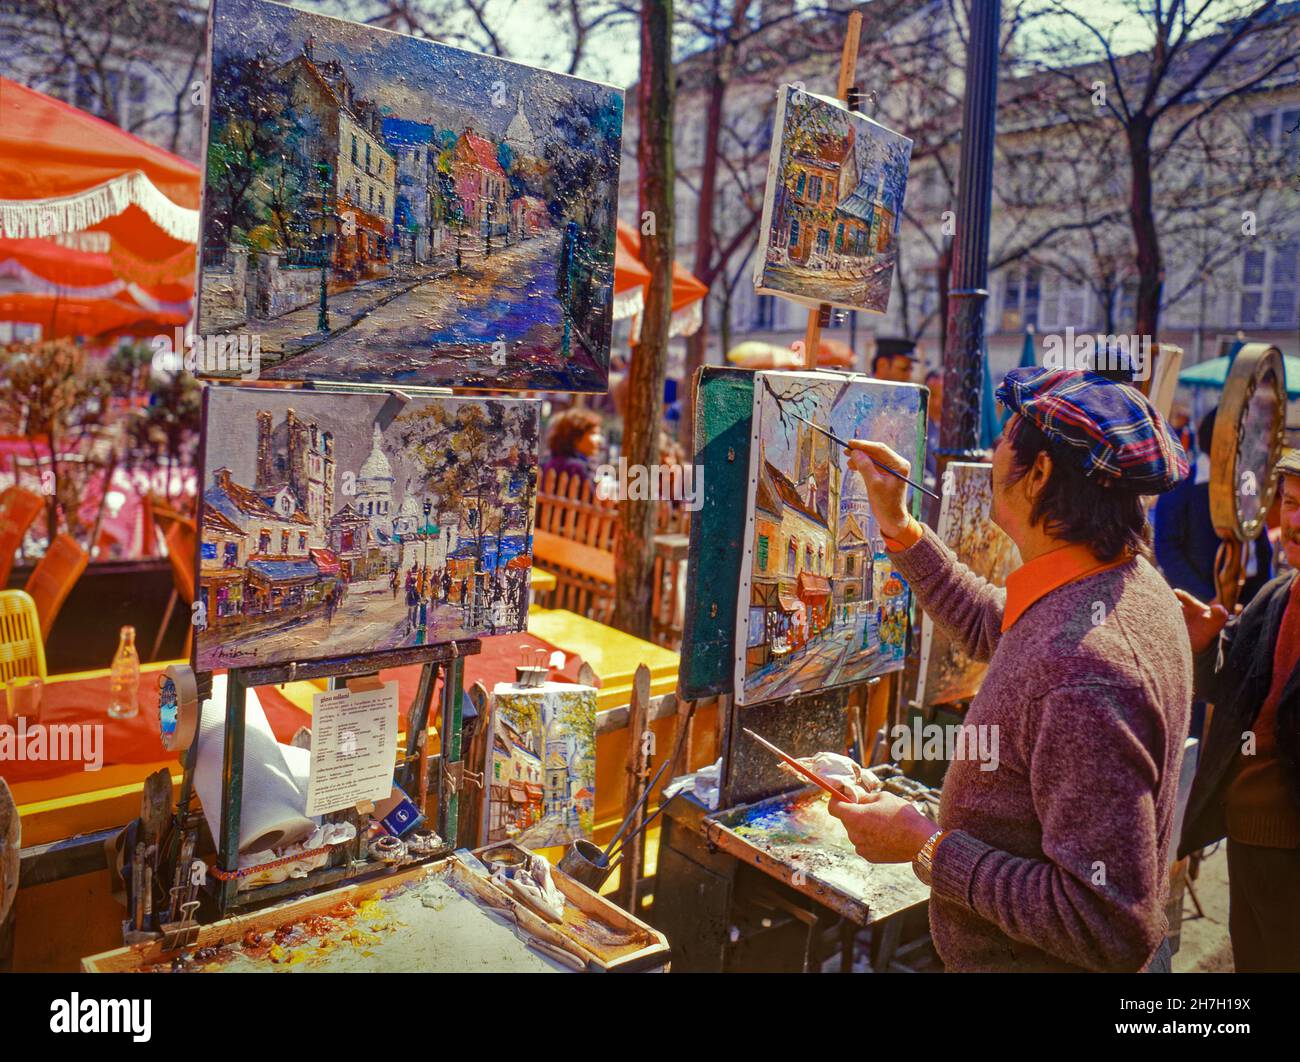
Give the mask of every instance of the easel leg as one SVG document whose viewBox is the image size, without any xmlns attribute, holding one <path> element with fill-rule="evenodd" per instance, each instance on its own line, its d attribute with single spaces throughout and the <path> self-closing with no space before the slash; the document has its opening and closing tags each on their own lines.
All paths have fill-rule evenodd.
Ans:
<svg viewBox="0 0 1300 1062">
<path fill-rule="evenodd" d="M 439 760 L 438 795 L 438 833 L 453 848 L 457 843 L 457 827 L 459 808 L 459 794 L 451 787 L 450 766 L 461 761 L 462 692 L 464 669 L 463 660 L 458 657 L 445 666 L 442 696 L 441 754 Z"/>
<path fill-rule="evenodd" d="M 247 694 L 247 688 L 239 671 L 233 670 L 228 673 L 226 715 L 224 739 L 221 821 L 221 835 L 218 841 L 218 868 L 229 875 L 238 869 L 238 854 L 242 808 L 243 767 L 245 726 L 244 706 Z M 219 912 L 224 916 L 237 896 L 238 878 L 230 877 L 219 880 L 217 894 Z"/>
</svg>

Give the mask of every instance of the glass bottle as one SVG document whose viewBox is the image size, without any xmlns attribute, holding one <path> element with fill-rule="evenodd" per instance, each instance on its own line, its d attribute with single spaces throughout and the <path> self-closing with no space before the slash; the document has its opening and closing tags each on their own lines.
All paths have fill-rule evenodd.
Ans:
<svg viewBox="0 0 1300 1062">
<path fill-rule="evenodd" d="M 126 719 L 135 717 L 138 712 L 138 691 L 140 671 L 140 663 L 135 644 L 135 631 L 133 626 L 128 625 L 121 628 L 119 646 L 112 663 L 110 681 L 110 698 L 108 712 L 110 718 Z"/>
</svg>

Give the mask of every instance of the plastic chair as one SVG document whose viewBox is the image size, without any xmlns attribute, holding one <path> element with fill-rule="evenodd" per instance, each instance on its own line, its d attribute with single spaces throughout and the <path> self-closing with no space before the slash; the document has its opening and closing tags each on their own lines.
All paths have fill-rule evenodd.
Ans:
<svg viewBox="0 0 1300 1062">
<path fill-rule="evenodd" d="M 46 640 L 67 597 L 89 563 L 89 554 L 68 533 L 61 533 L 54 540 L 30 576 L 24 588 L 34 599 L 40 619 L 41 637 Z"/>
<path fill-rule="evenodd" d="M 167 524 L 164 536 L 173 575 L 174 587 L 170 597 L 150 655 L 151 660 L 157 660 L 163 638 L 170 623 L 178 599 L 192 607 L 195 595 L 195 562 L 197 530 L 192 520 L 178 516 Z M 189 657 L 193 636 L 192 623 L 188 627 L 183 656 Z"/>
<path fill-rule="evenodd" d="M 6 685 L 18 678 L 37 677 L 43 681 L 47 678 L 43 638 L 40 632 L 40 621 L 35 601 L 25 590 L 0 590 L 0 685 Z"/>
<path fill-rule="evenodd" d="M 6 585 L 10 576 L 15 555 L 21 545 L 24 536 L 44 507 L 44 501 L 38 494 L 17 486 L 11 486 L 0 493 L 0 589 Z"/>
</svg>

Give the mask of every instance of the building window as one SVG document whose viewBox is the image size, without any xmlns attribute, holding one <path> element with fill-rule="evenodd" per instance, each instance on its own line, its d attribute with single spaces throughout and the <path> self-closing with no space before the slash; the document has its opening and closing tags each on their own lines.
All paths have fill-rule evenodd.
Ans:
<svg viewBox="0 0 1300 1062">
<path fill-rule="evenodd" d="M 281 531 L 280 548 L 281 555 L 288 555 L 290 538 L 289 532 L 285 531 Z"/>
<path fill-rule="evenodd" d="M 769 539 L 767 535 L 760 535 L 758 541 L 758 566 L 760 571 L 765 571 L 768 565 L 769 543 Z"/>
<path fill-rule="evenodd" d="M 800 227 L 797 219 L 792 219 L 790 226 L 789 248 L 795 248 L 799 245 Z"/>
<path fill-rule="evenodd" d="M 797 179 L 796 186 L 796 194 L 801 197 L 804 195 L 806 186 L 807 176 L 805 172 L 800 172 Z"/>
<path fill-rule="evenodd" d="M 259 552 L 264 554 L 269 553 L 271 544 L 271 532 L 267 529 L 262 529 L 259 534 Z"/>
<path fill-rule="evenodd" d="M 830 241 L 829 230 L 824 229 L 818 229 L 817 234 L 816 241 L 817 253 L 825 255 L 829 250 L 829 243 Z"/>
<path fill-rule="evenodd" d="M 1041 295 L 1041 270 L 1037 267 L 1017 267 L 1007 270 L 1003 275 L 1003 300 L 1000 326 L 1002 331 L 1019 331 L 1030 325 L 1038 326 Z"/>
<path fill-rule="evenodd" d="M 1246 327 L 1295 328 L 1300 318 L 1300 308 L 1297 301 L 1297 287 L 1300 282 L 1300 241 L 1291 240 L 1269 247 L 1250 248 L 1243 256 L 1240 313 L 1241 324 Z"/>
<path fill-rule="evenodd" d="M 846 555 L 846 574 L 851 577 L 856 574 L 856 557 L 852 554 Z"/>
<path fill-rule="evenodd" d="M 809 193 L 808 197 L 810 201 L 816 203 L 822 198 L 822 178 L 819 176 L 813 176 L 809 182 Z"/>
<path fill-rule="evenodd" d="M 238 562 L 238 547 L 236 543 L 225 543 L 224 548 L 223 567 L 229 569 L 237 568 Z"/>
<path fill-rule="evenodd" d="M 307 548 L 307 537 L 306 533 L 301 533 L 300 531 L 298 538 L 298 550 L 301 552 L 305 552 Z"/>
<path fill-rule="evenodd" d="M 798 548 L 796 540 L 791 539 L 788 545 L 787 564 L 787 571 L 793 575 L 798 569 Z"/>
<path fill-rule="evenodd" d="M 358 142 L 356 136 L 352 134 L 351 141 L 351 161 L 355 166 L 358 162 Z"/>
</svg>

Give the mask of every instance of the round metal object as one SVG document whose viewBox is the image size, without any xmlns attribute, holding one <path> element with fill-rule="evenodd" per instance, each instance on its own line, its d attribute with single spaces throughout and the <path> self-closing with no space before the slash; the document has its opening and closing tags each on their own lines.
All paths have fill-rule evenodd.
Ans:
<svg viewBox="0 0 1300 1062">
<path fill-rule="evenodd" d="M 1211 472 L 1209 494 L 1212 521 L 1220 536 L 1230 535 L 1244 541 L 1254 540 L 1265 528 L 1265 518 L 1278 487 L 1274 468 L 1281 455 L 1286 421 L 1285 362 L 1279 349 L 1262 342 L 1243 346 L 1234 359 L 1225 384 L 1217 414 L 1211 453 Z"/>
<path fill-rule="evenodd" d="M 189 748 L 196 732 L 200 713 L 195 674 L 187 664 L 169 665 L 159 676 L 159 703 L 158 712 L 160 737 L 164 748 L 170 751 L 183 751 Z"/>
</svg>

